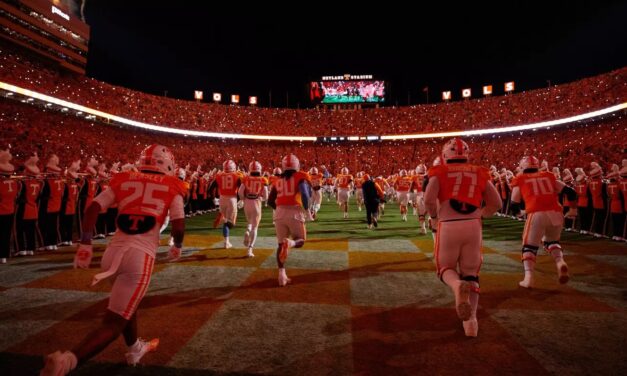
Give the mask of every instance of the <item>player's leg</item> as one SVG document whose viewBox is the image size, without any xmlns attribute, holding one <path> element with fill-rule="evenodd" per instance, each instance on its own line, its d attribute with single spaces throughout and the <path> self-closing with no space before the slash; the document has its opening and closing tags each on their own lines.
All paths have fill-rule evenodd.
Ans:
<svg viewBox="0 0 627 376">
<path fill-rule="evenodd" d="M 543 212 L 537 212 L 535 213 L 530 213 L 527 217 L 523 233 L 522 260 L 524 271 L 524 280 L 518 283 L 521 287 L 530 288 L 534 286 L 534 272 L 536 261 L 537 253 L 544 233 L 545 217 Z"/>
<path fill-rule="evenodd" d="M 562 248 L 560 244 L 560 239 L 562 228 L 563 227 L 561 213 L 557 212 L 552 212 L 551 215 L 555 217 L 550 225 L 547 226 L 544 238 L 544 249 L 551 255 L 555 262 L 557 270 L 559 283 L 564 284 L 568 282 L 570 278 L 568 266 L 564 259 Z"/>
<path fill-rule="evenodd" d="M 470 285 L 466 282 L 461 280 L 458 270 L 458 265 L 461 249 L 464 239 L 464 228 L 457 225 L 459 223 L 463 223 L 468 221 L 461 221 L 457 222 L 440 222 L 437 229 L 436 238 L 434 245 L 434 257 L 436 261 L 436 268 L 440 279 L 447 284 L 455 296 L 455 300 L 456 310 L 459 318 L 466 321 L 470 316 L 471 311 L 469 298 L 470 292 Z"/>
<path fill-rule="evenodd" d="M 476 337 L 478 333 L 478 323 L 476 314 L 478 305 L 480 289 L 479 282 L 479 273 L 482 262 L 482 255 L 481 251 L 482 241 L 482 230 L 480 220 L 475 220 L 474 223 L 468 223 L 466 227 L 468 237 L 462 247 L 460 257 L 459 264 L 461 275 L 461 279 L 470 285 L 469 301 L 471 310 L 469 318 L 462 323 L 465 331 L 466 336 L 472 337 Z"/>
</svg>

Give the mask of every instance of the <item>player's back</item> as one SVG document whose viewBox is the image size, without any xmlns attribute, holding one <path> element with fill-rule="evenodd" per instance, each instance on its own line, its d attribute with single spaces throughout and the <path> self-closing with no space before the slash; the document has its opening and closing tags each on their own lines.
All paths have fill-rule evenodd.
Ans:
<svg viewBox="0 0 627 376">
<path fill-rule="evenodd" d="M 235 196 L 239 187 L 238 180 L 240 180 L 240 175 L 236 172 L 219 172 L 216 177 L 216 182 L 218 186 L 218 191 L 221 196 Z"/>
<path fill-rule="evenodd" d="M 277 180 L 272 184 L 277 193 L 276 198 L 276 206 L 302 206 L 301 194 L 299 188 L 300 181 L 309 181 L 309 175 L 303 172 L 299 171 L 292 174 L 289 178 L 283 177 Z"/>
<path fill-rule="evenodd" d="M 490 208 L 495 207 L 501 208 L 501 201 L 495 188 L 491 185 L 490 197 L 484 197 L 490 179 L 488 169 L 483 167 L 465 163 L 450 164 L 442 165 L 432 167 L 428 173 L 429 178 L 437 178 L 438 185 L 437 198 L 440 204 L 439 213 L 441 221 L 446 220 L 480 218 L 482 213 L 481 206 L 483 200 L 485 199 Z M 435 185 L 431 182 L 427 186 L 428 198 L 431 202 L 435 194 L 433 191 Z"/>
<path fill-rule="evenodd" d="M 102 192 L 105 198 L 96 200 L 103 203 L 110 195 L 109 190 L 114 194 L 113 203 L 118 203 L 118 215 L 117 220 L 118 230 L 111 242 L 112 245 L 127 241 L 129 246 L 135 246 L 152 249 L 158 242 L 159 230 L 163 223 L 168 212 L 173 206 L 173 202 L 177 199 L 177 209 L 182 210 L 183 201 L 182 199 L 186 192 L 186 187 L 184 183 L 175 177 L 159 174 L 154 174 L 139 172 L 120 172 L 114 176 L 107 191 Z"/>
<path fill-rule="evenodd" d="M 555 177 L 552 173 L 544 171 L 538 172 L 524 173 L 515 177 L 512 183 L 512 187 L 518 187 L 525 204 L 525 211 L 529 213 L 543 211 L 556 211 L 561 212 L 562 208 L 559 203 L 558 198 L 557 182 Z"/>
<path fill-rule="evenodd" d="M 246 198 L 252 199 L 256 199 L 261 195 L 262 191 L 266 185 L 267 181 L 264 177 L 260 176 L 245 176 L 243 183 L 245 187 L 245 194 Z"/>
</svg>

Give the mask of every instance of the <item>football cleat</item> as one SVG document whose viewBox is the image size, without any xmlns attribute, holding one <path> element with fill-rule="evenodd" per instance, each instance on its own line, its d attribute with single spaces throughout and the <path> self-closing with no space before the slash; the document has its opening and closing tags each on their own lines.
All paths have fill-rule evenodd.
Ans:
<svg viewBox="0 0 627 376">
<path fill-rule="evenodd" d="M 138 337 L 137 343 L 129 348 L 129 351 L 125 355 L 128 365 L 134 366 L 138 364 L 141 359 L 146 353 L 155 351 L 160 343 L 158 338 L 153 339 L 149 341 L 145 341 Z"/>
</svg>

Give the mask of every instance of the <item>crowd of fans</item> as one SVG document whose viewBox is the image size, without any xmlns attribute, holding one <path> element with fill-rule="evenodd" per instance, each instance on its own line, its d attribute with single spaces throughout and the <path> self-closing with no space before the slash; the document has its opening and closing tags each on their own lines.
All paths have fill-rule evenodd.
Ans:
<svg viewBox="0 0 627 376">
<path fill-rule="evenodd" d="M 352 171 L 365 170 L 372 174 L 390 175 L 402 168 L 412 168 L 421 163 L 429 165 L 441 150 L 442 139 L 401 141 L 333 143 L 257 141 L 206 139 L 137 131 L 120 126 L 97 123 L 75 116 L 44 109 L 12 100 L 2 99 L 0 103 L 0 138 L 3 143 L 0 148 L 11 147 L 15 165 L 20 166 L 32 153 L 37 153 L 42 160 L 52 154 L 59 155 L 61 167 L 66 167 L 79 158 L 84 161 L 93 156 L 99 161 L 109 164 L 116 162 L 126 163 L 134 161 L 145 146 L 157 142 L 171 147 L 180 165 L 190 164 L 194 170 L 199 166 L 204 170 L 219 168 L 224 159 L 234 159 L 244 170 L 251 160 L 259 160 L 266 169 L 271 169 L 279 164 L 281 156 L 291 152 L 299 156 L 303 166 L 307 167 L 324 165 L 334 172 L 345 166 Z M 532 154 L 543 160 L 547 160 L 551 167 L 570 168 L 583 167 L 594 161 L 607 169 L 611 163 L 619 163 L 622 158 L 627 132 L 625 116 L 619 114 L 591 122 L 570 125 L 554 129 L 520 132 L 468 138 L 473 151 L 473 162 L 513 170 L 523 155 Z"/>
<path fill-rule="evenodd" d="M 231 133 L 311 136 L 372 135 L 416 133 L 484 128 L 523 124 L 566 117 L 603 108 L 623 102 L 627 96 L 626 68 L 567 84 L 510 95 L 427 105 L 396 107 L 350 111 L 333 111 L 314 109 L 301 110 L 249 107 L 196 102 L 160 97 L 109 84 L 87 77 L 63 71 L 24 56 L 4 45 L 0 54 L 0 80 L 46 94 L 113 114 L 148 123 L 178 128 Z"/>
</svg>

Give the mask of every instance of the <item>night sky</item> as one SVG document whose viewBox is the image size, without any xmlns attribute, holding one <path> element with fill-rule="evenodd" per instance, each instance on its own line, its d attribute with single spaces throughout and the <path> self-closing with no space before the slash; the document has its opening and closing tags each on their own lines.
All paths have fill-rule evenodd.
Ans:
<svg viewBox="0 0 627 376">
<path fill-rule="evenodd" d="M 259 5 L 251 7 L 239 1 L 229 8 L 217 7 L 213 1 L 144 2 L 140 1 L 90 0 L 86 2 L 85 15 L 91 29 L 88 75 L 107 82 L 160 95 L 192 100 L 194 90 L 203 90 L 208 100 L 214 91 L 223 92 L 223 98 L 233 93 L 259 96 L 260 106 L 268 106 L 271 90 L 273 107 L 285 107 L 288 91 L 290 107 L 310 107 L 306 84 L 324 75 L 371 74 L 388 82 L 388 103 L 403 105 L 427 102 L 423 87 L 428 86 L 431 102 L 440 101 L 440 90 L 451 90 L 458 99 L 462 88 L 471 87 L 476 98 L 484 84 L 493 84 L 497 95 L 503 92 L 503 82 L 515 80 L 517 91 L 548 86 L 548 82 L 559 84 L 609 71 L 627 65 L 627 1 L 546 1 L 542 4 L 528 1 L 502 1 L 490 7 L 471 0 L 462 6 L 447 2 L 440 6 L 423 6 L 417 12 L 404 5 L 381 2 L 381 7 L 365 6 L 363 2 L 339 7 L 333 2 L 299 2 L 297 12 L 294 6 Z"/>
</svg>

